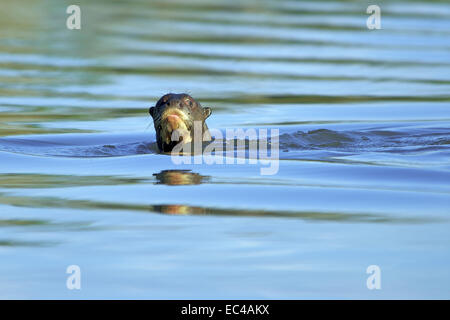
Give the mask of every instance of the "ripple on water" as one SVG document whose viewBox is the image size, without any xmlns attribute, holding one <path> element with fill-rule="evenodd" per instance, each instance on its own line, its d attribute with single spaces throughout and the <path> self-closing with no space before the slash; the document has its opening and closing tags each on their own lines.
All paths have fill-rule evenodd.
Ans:
<svg viewBox="0 0 450 320">
<path fill-rule="evenodd" d="M 72 31 L 65 29 L 67 1 L 3 1 L 0 22 L 0 272 L 0 298 L 99 298 L 266 298 L 449 298 L 449 234 L 448 230 L 450 155 L 450 64 L 449 55 L 450 5 L 441 1 L 382 1 L 382 30 L 367 30 L 367 4 L 359 1 L 274 1 L 185 0 L 86 1 L 82 3 L 82 30 Z M 280 155 L 279 170 L 275 176 L 261 176 L 260 164 L 175 165 L 167 155 L 158 154 L 148 108 L 166 92 L 187 92 L 214 111 L 207 124 L 212 128 L 279 128 Z M 81 292 L 66 291 L 63 278 L 67 265 L 79 264 L 87 276 Z M 384 291 L 374 292 L 366 289 L 364 274 L 368 264 L 381 265 Z"/>
</svg>

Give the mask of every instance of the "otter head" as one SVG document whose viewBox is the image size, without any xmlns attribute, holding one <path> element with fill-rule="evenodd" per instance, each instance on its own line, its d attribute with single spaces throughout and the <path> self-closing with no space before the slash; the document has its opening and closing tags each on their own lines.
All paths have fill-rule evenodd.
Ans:
<svg viewBox="0 0 450 320">
<path fill-rule="evenodd" d="M 189 143 L 194 140 L 194 121 L 200 121 L 202 125 L 202 131 L 203 138 L 209 133 L 205 121 L 211 115 L 211 109 L 207 107 L 203 107 L 193 98 L 187 94 L 177 94 L 169 93 L 160 98 L 154 107 L 149 108 L 149 112 L 153 119 L 156 133 L 157 143 L 160 150 L 164 152 L 169 152 L 179 143 Z M 173 141 L 172 136 L 175 131 L 177 131 L 177 140 Z"/>
</svg>

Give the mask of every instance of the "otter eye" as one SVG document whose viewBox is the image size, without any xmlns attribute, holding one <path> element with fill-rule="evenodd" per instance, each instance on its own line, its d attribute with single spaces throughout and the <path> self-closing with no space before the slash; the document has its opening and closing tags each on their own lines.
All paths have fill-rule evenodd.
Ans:
<svg viewBox="0 0 450 320">
<path fill-rule="evenodd" d="M 163 104 L 167 103 L 169 99 L 169 95 L 165 95 L 167 96 L 163 96 L 161 102 L 162 100 L 162 104 Z"/>
<path fill-rule="evenodd" d="M 187 97 L 184 99 L 185 103 L 189 104 L 191 107 L 193 105 L 192 100 L 188 97 Z"/>
</svg>

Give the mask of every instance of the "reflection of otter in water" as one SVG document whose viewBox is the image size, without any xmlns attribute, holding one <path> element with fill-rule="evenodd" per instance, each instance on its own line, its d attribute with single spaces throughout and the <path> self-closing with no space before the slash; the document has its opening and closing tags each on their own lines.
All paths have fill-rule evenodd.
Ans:
<svg viewBox="0 0 450 320">
<path fill-rule="evenodd" d="M 191 172 L 188 170 L 164 170 L 159 173 L 153 174 L 157 180 L 157 184 L 176 185 L 195 185 L 200 184 L 209 177 L 200 175 L 196 173 Z"/>
<path fill-rule="evenodd" d="M 179 142 L 188 143 L 194 141 L 194 122 L 199 122 L 201 126 L 202 141 L 208 141 L 212 139 L 205 121 L 211 114 L 211 109 L 207 107 L 203 107 L 193 98 L 187 94 L 177 94 L 169 93 L 160 98 L 154 107 L 149 108 L 149 112 L 153 119 L 156 133 L 157 143 L 159 150 L 165 152 L 170 152 Z M 176 141 L 172 141 L 172 134 L 176 131 L 180 138 Z"/>
<path fill-rule="evenodd" d="M 152 207 L 152 211 L 153 211 L 165 214 L 176 215 L 189 215 L 193 214 L 197 215 L 206 214 L 207 210 L 203 208 L 199 207 L 194 207 L 186 205 L 157 205 Z"/>
<path fill-rule="evenodd" d="M 210 176 L 203 176 L 197 173 L 190 172 L 189 170 L 164 170 L 159 173 L 153 174 L 157 180 L 157 184 L 162 184 L 174 186 L 177 185 L 195 185 L 202 184 Z M 203 208 L 177 204 L 170 204 L 166 205 L 159 205 L 153 206 L 152 211 L 154 211 L 166 214 L 184 215 L 187 214 L 205 214 L 206 210 Z"/>
</svg>

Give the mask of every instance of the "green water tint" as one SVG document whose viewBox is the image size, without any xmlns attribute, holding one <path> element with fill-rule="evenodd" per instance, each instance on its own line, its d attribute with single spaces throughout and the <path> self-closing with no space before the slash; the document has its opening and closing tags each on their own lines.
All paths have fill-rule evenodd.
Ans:
<svg viewBox="0 0 450 320">
<path fill-rule="evenodd" d="M 82 16 L 81 30 L 66 29 L 68 1 L 22 1 L 2 3 L 0 18 L 0 257 L 0 298 L 166 298 L 170 299 L 423 298 L 449 298 L 450 123 L 450 5 L 444 1 L 380 1 L 382 30 L 367 30 L 367 1 L 181 1 L 80 1 Z M 243 164 L 221 165 L 192 164 L 176 165 L 170 156 L 157 153 L 152 120 L 147 111 L 164 93 L 184 91 L 214 111 L 206 124 L 224 133 L 228 129 L 279 129 L 279 172 L 273 176 L 260 176 L 261 165 Z M 83 280 L 81 292 L 65 288 L 67 265 L 80 265 Z M 366 267 L 373 264 L 381 266 L 383 290 L 366 289 Z M 249 139 L 244 139 L 244 151 L 248 151 Z"/>
</svg>

